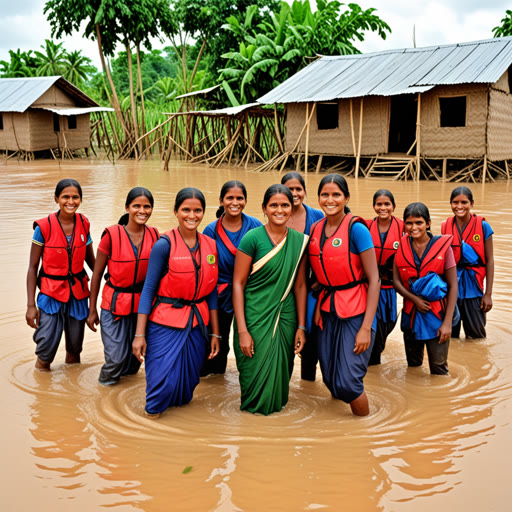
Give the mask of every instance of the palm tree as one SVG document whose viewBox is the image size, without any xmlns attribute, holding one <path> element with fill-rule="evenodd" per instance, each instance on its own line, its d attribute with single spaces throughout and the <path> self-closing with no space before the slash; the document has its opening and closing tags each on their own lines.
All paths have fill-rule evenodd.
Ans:
<svg viewBox="0 0 512 512">
<path fill-rule="evenodd" d="M 34 52 L 40 62 L 36 74 L 39 76 L 50 76 L 63 75 L 66 68 L 66 51 L 62 48 L 63 43 L 57 44 L 50 40 L 46 39 L 45 44 L 40 46 L 45 52 L 36 51 Z"/>
<path fill-rule="evenodd" d="M 75 50 L 70 53 L 66 53 L 64 59 L 64 65 L 65 67 L 63 75 L 68 81 L 79 87 L 83 85 L 83 83 L 87 81 L 89 75 L 97 71 L 93 65 L 91 59 L 81 54 L 81 50 Z"/>
</svg>

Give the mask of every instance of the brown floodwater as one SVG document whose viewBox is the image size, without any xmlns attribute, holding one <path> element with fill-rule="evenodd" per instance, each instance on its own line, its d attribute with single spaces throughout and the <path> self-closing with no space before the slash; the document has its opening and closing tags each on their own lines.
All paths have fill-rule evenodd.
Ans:
<svg viewBox="0 0 512 512">
<path fill-rule="evenodd" d="M 207 196 L 207 210 L 203 226 L 214 219 L 219 190 L 225 181 L 236 178 L 246 183 L 250 195 L 246 212 L 262 219 L 260 203 L 266 186 L 279 181 L 278 173 L 260 174 L 234 168 L 215 169 L 175 162 L 166 173 L 157 162 L 118 162 L 115 166 L 101 161 L 74 160 L 60 164 L 52 160 L 23 163 L 0 161 L 0 187 L 2 198 L 0 243 L 1 303 L 0 359 L 3 459 L 0 472 L 2 511 L 87 511 L 105 509 L 119 511 L 298 511 L 302 510 L 391 511 L 511 511 L 512 491 L 510 480 L 512 441 L 512 298 L 510 294 L 512 230 L 511 184 L 504 182 L 471 185 L 475 198 L 475 213 L 484 214 L 494 229 L 496 271 L 493 308 L 488 317 L 488 339 L 478 341 L 452 340 L 449 355 L 450 377 L 430 377 L 427 367 L 407 369 L 399 327 L 392 332 L 380 367 L 370 367 L 365 383 L 372 411 L 367 418 L 353 418 L 348 406 L 333 399 L 318 377 L 315 383 L 301 382 L 297 364 L 291 381 L 289 403 L 283 411 L 267 417 L 241 412 L 238 376 L 232 352 L 226 375 L 203 378 L 190 405 L 168 410 L 156 421 L 143 416 L 145 385 L 144 370 L 107 389 L 96 383 L 103 357 L 100 335 L 87 330 L 81 365 L 65 365 L 62 345 L 50 373 L 35 372 L 32 331 L 25 323 L 25 282 L 33 221 L 54 210 L 53 191 L 59 178 L 76 177 L 83 187 L 84 198 L 80 211 L 90 219 L 95 248 L 103 228 L 118 221 L 128 189 L 138 185 L 147 186 L 155 195 L 155 210 L 150 223 L 163 231 L 176 225 L 172 210 L 175 193 L 184 186 L 198 186 Z M 394 192 L 399 216 L 408 202 L 423 201 L 431 208 L 434 233 L 439 233 L 440 221 L 450 215 L 449 197 L 453 184 L 401 182 L 349 179 L 352 211 L 367 218 L 372 215 L 371 201 L 374 191 L 385 186 Z M 322 175 L 308 175 L 309 204 L 316 205 L 316 187 Z"/>
</svg>

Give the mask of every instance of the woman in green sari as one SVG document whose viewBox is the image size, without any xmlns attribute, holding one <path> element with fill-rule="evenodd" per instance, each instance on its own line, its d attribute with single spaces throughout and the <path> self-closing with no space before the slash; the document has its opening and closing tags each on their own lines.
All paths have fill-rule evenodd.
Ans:
<svg viewBox="0 0 512 512">
<path fill-rule="evenodd" d="M 294 356 L 302 350 L 305 342 L 306 286 L 305 271 L 306 259 L 302 257 L 309 237 L 285 226 L 291 214 L 293 202 L 291 191 L 283 185 L 272 185 L 265 194 L 262 206 L 263 213 L 268 217 L 268 224 L 252 230 L 245 235 L 238 248 L 235 263 L 233 282 L 233 300 L 235 316 L 234 347 L 241 389 L 241 410 L 267 415 L 281 410 L 288 401 L 289 383 L 292 373 Z"/>
</svg>

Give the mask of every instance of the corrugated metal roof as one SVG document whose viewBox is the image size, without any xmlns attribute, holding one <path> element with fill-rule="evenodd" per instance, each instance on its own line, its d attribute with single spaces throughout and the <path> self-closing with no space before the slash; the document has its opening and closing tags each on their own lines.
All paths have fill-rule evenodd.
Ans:
<svg viewBox="0 0 512 512">
<path fill-rule="evenodd" d="M 96 112 L 114 112 L 115 109 L 108 107 L 77 107 L 73 108 L 55 107 L 36 107 L 56 113 L 60 115 L 69 116 L 86 114 Z"/>
<path fill-rule="evenodd" d="M 33 77 L 11 78 L 4 78 L 0 79 L 0 112 L 24 112 L 53 85 L 55 84 L 84 105 L 90 107 L 98 107 L 99 105 L 75 86 L 60 76 L 53 76 L 51 77 Z"/>
<path fill-rule="evenodd" d="M 191 111 L 187 112 L 167 113 L 163 114 L 170 115 L 200 114 L 211 116 L 233 116 L 238 114 L 248 109 L 256 107 L 261 107 L 261 103 L 251 103 L 233 107 L 229 107 L 215 110 L 205 111 Z"/>
<path fill-rule="evenodd" d="M 371 95 L 387 96 L 410 93 L 424 92 L 438 85 L 473 83 L 495 83 L 512 63 L 512 37 L 506 37 L 473 42 L 420 48 L 404 49 L 349 56 L 323 56 L 257 100 L 266 104 L 325 101 Z"/>
<path fill-rule="evenodd" d="M 201 90 L 195 91 L 178 96 L 177 96 L 173 99 L 179 99 L 187 97 L 195 96 L 203 94 L 207 94 L 220 87 L 222 86 L 219 84 L 212 87 Z"/>
</svg>

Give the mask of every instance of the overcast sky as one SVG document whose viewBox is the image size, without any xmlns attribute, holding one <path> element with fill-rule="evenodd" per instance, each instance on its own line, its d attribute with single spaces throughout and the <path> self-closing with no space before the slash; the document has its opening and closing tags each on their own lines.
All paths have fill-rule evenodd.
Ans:
<svg viewBox="0 0 512 512">
<path fill-rule="evenodd" d="M 492 37 L 492 29 L 500 23 L 510 5 L 510 0 L 452 0 L 417 2 L 413 0 L 362 0 L 358 2 L 363 8 L 376 7 L 378 15 L 390 25 L 392 32 L 384 42 L 376 35 L 368 34 L 364 43 L 357 45 L 363 52 L 409 47 L 413 47 L 413 27 L 415 26 L 417 47 L 487 39 Z M 38 49 L 45 39 L 51 37 L 50 28 L 43 11 L 46 0 L 0 0 L 0 60 L 8 60 L 8 50 L 19 48 L 24 51 Z M 93 59 L 96 66 L 100 67 L 96 43 L 86 40 L 78 34 L 64 40 L 66 50 L 82 49 L 85 55 Z"/>
</svg>

